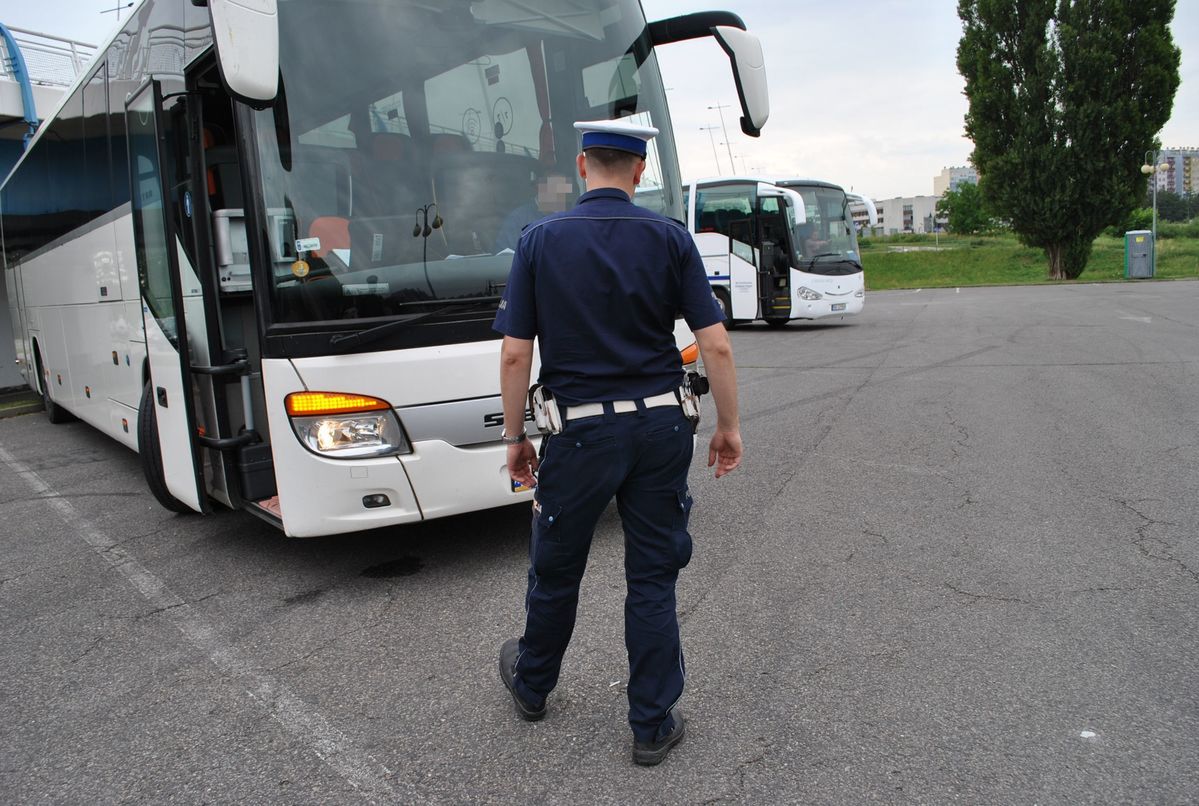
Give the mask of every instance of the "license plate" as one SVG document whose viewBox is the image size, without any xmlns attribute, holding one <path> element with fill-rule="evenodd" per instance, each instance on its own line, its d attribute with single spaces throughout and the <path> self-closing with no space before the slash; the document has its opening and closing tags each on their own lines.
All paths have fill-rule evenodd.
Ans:
<svg viewBox="0 0 1199 806">
<path fill-rule="evenodd" d="M 846 309 L 846 303 L 836 303 L 831 305 L 831 309 L 833 312 L 842 311 Z"/>
</svg>

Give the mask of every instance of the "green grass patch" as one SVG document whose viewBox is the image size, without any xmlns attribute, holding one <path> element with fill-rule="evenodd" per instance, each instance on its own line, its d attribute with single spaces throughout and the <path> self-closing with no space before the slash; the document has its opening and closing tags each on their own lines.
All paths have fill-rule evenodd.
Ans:
<svg viewBox="0 0 1199 806">
<path fill-rule="evenodd" d="M 1047 279 L 1048 263 L 1043 250 L 1025 247 L 1012 235 L 971 236 L 967 237 L 942 236 L 938 239 L 931 235 L 908 235 L 862 239 L 861 250 L 867 288 L 873 290 L 930 287 L 949 287 L 985 285 L 1049 284 L 1059 282 Z M 1155 277 L 1163 279 L 1199 279 L 1199 238 L 1175 237 L 1158 240 L 1158 256 Z M 1124 281 L 1124 239 L 1102 236 L 1097 238 L 1087 268 L 1075 282 Z"/>
</svg>

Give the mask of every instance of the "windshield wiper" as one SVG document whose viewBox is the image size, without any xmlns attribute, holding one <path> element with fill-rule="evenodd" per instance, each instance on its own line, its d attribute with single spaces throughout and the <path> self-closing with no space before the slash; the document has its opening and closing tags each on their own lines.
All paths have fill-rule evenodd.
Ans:
<svg viewBox="0 0 1199 806">
<path fill-rule="evenodd" d="M 814 267 L 817 260 L 823 257 L 838 257 L 842 254 L 839 252 L 827 252 L 823 253 L 818 253 L 811 258 L 808 263 L 808 272 Z"/>
<path fill-rule="evenodd" d="M 348 334 L 338 334 L 331 337 L 329 347 L 342 350 L 372 342 L 412 324 L 456 310 L 468 310 L 498 301 L 500 297 L 491 297 L 481 299 L 463 300 L 429 311 L 404 315 L 374 327 Z"/>
</svg>

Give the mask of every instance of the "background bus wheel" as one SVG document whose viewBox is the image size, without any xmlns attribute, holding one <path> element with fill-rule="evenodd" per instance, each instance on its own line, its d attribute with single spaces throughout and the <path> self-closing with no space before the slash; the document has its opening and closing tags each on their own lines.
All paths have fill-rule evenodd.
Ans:
<svg viewBox="0 0 1199 806">
<path fill-rule="evenodd" d="M 62 424 L 70 421 L 74 418 L 68 411 L 54 402 L 51 397 L 48 389 L 50 382 L 44 371 L 39 348 L 35 353 L 36 368 L 39 381 L 39 389 L 47 419 L 54 424 Z"/>
<path fill-rule="evenodd" d="M 725 328 L 731 330 L 736 326 L 737 322 L 731 318 L 731 305 L 727 291 L 723 289 L 716 289 L 714 294 L 724 318 L 723 321 Z"/>
<path fill-rule="evenodd" d="M 156 424 L 156 412 L 150 384 L 146 384 L 144 388 L 139 408 L 138 427 L 138 452 L 141 458 L 143 470 L 149 489 L 157 501 L 165 508 L 176 513 L 188 513 L 192 510 L 172 496 L 166 485 Z"/>
<path fill-rule="evenodd" d="M 765 320 L 770 327 L 775 328 L 780 328 L 786 326 L 789 320 L 785 318 L 769 318 Z"/>
</svg>

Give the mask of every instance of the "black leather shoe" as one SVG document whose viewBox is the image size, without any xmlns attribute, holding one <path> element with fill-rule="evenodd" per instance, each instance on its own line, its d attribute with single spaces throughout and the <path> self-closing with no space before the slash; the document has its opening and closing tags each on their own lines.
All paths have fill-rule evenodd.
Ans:
<svg viewBox="0 0 1199 806">
<path fill-rule="evenodd" d="M 661 763 L 669 753 L 671 749 L 683 739 L 685 734 L 685 720 L 680 710 L 676 708 L 671 713 L 673 724 L 669 733 L 653 742 L 634 741 L 633 758 L 635 763 L 644 766 L 652 766 Z"/>
<path fill-rule="evenodd" d="M 512 696 L 518 715 L 523 719 L 530 722 L 538 721 L 544 718 L 547 712 L 547 708 L 545 702 L 539 707 L 532 706 L 520 696 L 515 687 L 515 667 L 519 652 L 519 638 L 513 638 L 508 640 L 502 645 L 499 656 L 499 677 Z"/>
</svg>

